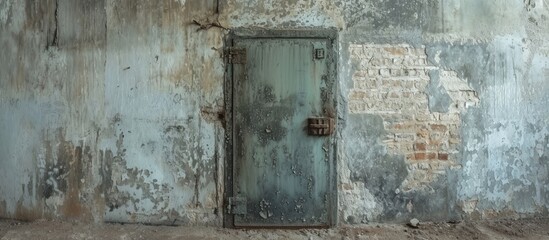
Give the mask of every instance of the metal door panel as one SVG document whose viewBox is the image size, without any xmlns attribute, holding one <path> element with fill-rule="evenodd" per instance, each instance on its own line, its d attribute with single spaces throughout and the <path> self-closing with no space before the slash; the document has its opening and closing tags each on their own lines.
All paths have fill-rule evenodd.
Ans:
<svg viewBox="0 0 549 240">
<path fill-rule="evenodd" d="M 234 215 L 234 225 L 238 227 L 285 226 L 329 226 L 331 195 L 332 158 L 331 137 L 310 136 L 307 131 L 307 119 L 311 117 L 322 117 L 333 113 L 333 94 L 326 94 L 333 83 L 329 75 L 328 61 L 333 57 L 329 54 L 322 56 L 317 50 L 329 51 L 327 39 L 237 39 L 233 41 L 233 48 L 244 49 L 245 61 L 232 66 L 233 80 L 233 122 L 234 126 L 233 143 L 233 195 L 241 200 L 241 213 Z"/>
</svg>

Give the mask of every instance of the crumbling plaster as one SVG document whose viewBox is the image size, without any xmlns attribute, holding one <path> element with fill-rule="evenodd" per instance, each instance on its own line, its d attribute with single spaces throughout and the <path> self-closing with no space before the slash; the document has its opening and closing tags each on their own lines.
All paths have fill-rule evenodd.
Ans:
<svg viewBox="0 0 549 240">
<path fill-rule="evenodd" d="M 24 219 L 55 218 L 99 221 L 218 225 L 222 222 L 224 152 L 223 101 L 224 65 L 222 57 L 223 40 L 231 28 L 274 29 L 334 28 L 339 32 L 339 89 L 338 131 L 339 223 L 380 222 L 397 222 L 416 217 L 426 220 L 437 220 L 546 214 L 549 203 L 549 110 L 549 41 L 549 7 L 544 0 L 481 1 L 469 0 L 438 1 L 368 0 L 308 1 L 167 0 L 157 1 L 68 0 L 24 1 L 7 0 L 0 2 L 0 166 L 0 217 Z M 452 167 L 443 168 L 437 178 L 409 191 L 400 191 L 407 177 L 413 175 L 412 162 L 405 155 L 389 150 L 383 139 L 390 130 L 385 127 L 386 118 L 378 114 L 349 111 L 349 95 L 354 87 L 353 76 L 360 68 L 350 51 L 352 45 L 384 45 L 405 45 L 424 50 L 430 66 L 452 74 L 477 94 L 478 103 L 460 111 L 459 147 Z M 436 94 L 424 89 L 426 99 L 444 95 L 444 83 L 432 78 L 430 83 Z M 437 163 L 422 162 L 427 167 Z"/>
</svg>

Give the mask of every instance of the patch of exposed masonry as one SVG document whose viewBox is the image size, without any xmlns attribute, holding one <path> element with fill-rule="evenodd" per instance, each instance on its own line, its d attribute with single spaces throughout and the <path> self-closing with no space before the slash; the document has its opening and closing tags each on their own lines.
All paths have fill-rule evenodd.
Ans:
<svg viewBox="0 0 549 240">
<path fill-rule="evenodd" d="M 353 76 L 354 85 L 349 94 L 349 114 L 371 114 L 379 116 L 383 119 L 383 127 L 388 131 L 381 139 L 388 149 L 390 153 L 404 156 L 418 175 L 409 179 L 401 190 L 406 191 L 434 181 L 437 171 L 454 164 L 460 143 L 459 129 L 461 122 L 461 115 L 467 108 L 476 106 L 479 102 L 477 94 L 466 81 L 459 78 L 456 72 L 442 70 L 428 63 L 425 47 L 416 48 L 405 44 L 400 45 L 351 45 L 351 55 L 357 66 Z M 434 173 L 430 174 L 419 174 L 427 168 Z"/>
<path fill-rule="evenodd" d="M 433 218 L 447 218 L 453 209 L 449 206 L 446 170 L 460 168 L 456 162 L 461 142 L 459 131 L 461 124 L 461 115 L 467 108 L 476 106 L 480 102 L 477 94 L 465 80 L 459 78 L 456 72 L 438 68 L 428 62 L 425 46 L 415 47 L 405 44 L 394 45 L 374 44 L 350 45 L 351 60 L 356 68 L 353 74 L 353 85 L 349 94 L 349 116 L 347 129 L 351 131 L 347 137 L 351 139 L 359 139 L 358 144 L 353 144 L 347 149 L 350 172 L 349 182 L 343 184 L 344 196 L 367 198 L 374 201 L 354 201 L 364 203 L 360 206 L 369 209 L 366 214 L 357 216 L 355 209 L 345 212 L 347 222 L 394 219 L 404 219 L 408 216 L 429 215 Z M 433 208 L 441 211 L 439 215 L 430 213 Z"/>
</svg>

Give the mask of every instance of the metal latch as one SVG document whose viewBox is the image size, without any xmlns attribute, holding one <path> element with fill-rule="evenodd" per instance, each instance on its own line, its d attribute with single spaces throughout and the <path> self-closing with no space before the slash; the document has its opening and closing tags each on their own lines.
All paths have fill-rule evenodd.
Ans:
<svg viewBox="0 0 549 240">
<path fill-rule="evenodd" d="M 333 118 L 323 117 L 310 117 L 312 118 L 308 118 L 308 133 L 309 135 L 318 136 L 327 136 L 333 134 L 335 131 L 335 122 Z"/>
<path fill-rule="evenodd" d="M 246 64 L 247 60 L 247 56 L 246 49 L 244 48 L 230 48 L 228 51 L 228 62 L 231 64 Z"/>
<path fill-rule="evenodd" d="M 238 214 L 243 215 L 247 214 L 247 208 L 246 206 L 247 202 L 246 198 L 242 197 L 229 197 L 228 199 L 228 203 L 227 210 L 229 214 Z"/>
</svg>

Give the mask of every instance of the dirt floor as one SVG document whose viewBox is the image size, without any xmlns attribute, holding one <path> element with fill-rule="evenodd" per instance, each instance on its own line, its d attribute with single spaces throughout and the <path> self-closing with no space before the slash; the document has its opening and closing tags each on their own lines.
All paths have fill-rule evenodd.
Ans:
<svg viewBox="0 0 549 240">
<path fill-rule="evenodd" d="M 452 223 L 420 223 L 419 228 L 415 229 L 404 225 L 364 225 L 331 229 L 275 230 L 239 230 L 218 228 L 196 227 L 181 227 L 110 224 L 88 224 L 53 221 L 41 221 L 26 223 L 8 220 L 0 220 L 0 239 L 75 239 L 79 240 L 90 239 L 159 239 L 163 240 L 174 239 L 304 239 L 308 240 L 313 239 L 537 239 L 549 239 L 549 219 L 528 219 L 524 220 L 511 220 Z"/>
</svg>

